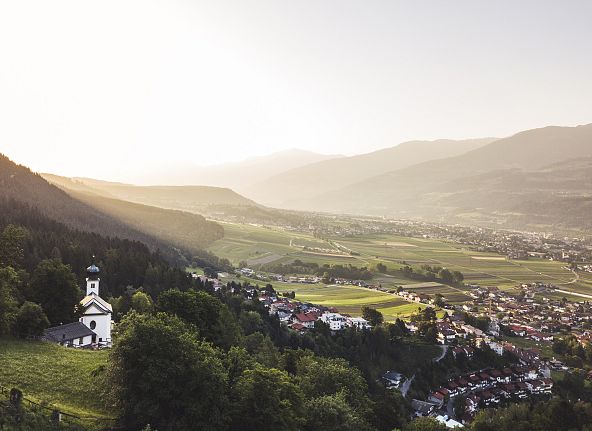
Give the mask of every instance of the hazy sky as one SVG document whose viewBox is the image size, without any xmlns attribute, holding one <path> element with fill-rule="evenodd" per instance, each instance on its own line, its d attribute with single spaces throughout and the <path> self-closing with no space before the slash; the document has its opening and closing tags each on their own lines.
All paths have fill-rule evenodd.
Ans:
<svg viewBox="0 0 592 431">
<path fill-rule="evenodd" d="M 326 153 L 354 154 L 389 146 L 411 139 L 455 138 L 508 135 L 523 129 L 549 125 L 574 125 L 592 122 L 592 1 L 507 1 L 329 0 L 94 1 L 0 0 L 0 152 L 36 170 L 123 180 L 154 167 L 180 163 L 207 164 L 235 160 L 295 147 Z"/>
</svg>

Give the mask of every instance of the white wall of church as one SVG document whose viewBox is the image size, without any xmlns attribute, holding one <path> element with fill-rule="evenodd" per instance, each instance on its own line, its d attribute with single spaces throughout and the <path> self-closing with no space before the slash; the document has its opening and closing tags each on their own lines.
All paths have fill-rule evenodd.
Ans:
<svg viewBox="0 0 592 431">
<path fill-rule="evenodd" d="M 92 330 L 97 334 L 97 343 L 111 343 L 111 314 L 103 314 L 101 315 L 84 315 L 79 319 L 83 324 Z M 93 330 L 92 322 L 94 321 L 96 325 Z"/>
</svg>

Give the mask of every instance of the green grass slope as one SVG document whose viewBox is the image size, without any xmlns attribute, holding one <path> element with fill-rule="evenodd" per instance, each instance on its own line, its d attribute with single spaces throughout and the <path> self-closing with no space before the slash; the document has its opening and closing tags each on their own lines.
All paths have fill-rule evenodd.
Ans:
<svg viewBox="0 0 592 431">
<path fill-rule="evenodd" d="M 84 417 L 113 417 L 118 416 L 104 405 L 104 399 L 99 392 L 104 389 L 104 383 L 93 376 L 95 370 L 107 364 L 108 351 L 90 351 L 67 348 L 44 342 L 37 342 L 7 339 L 0 339 L 0 385 L 9 388 L 15 387 L 23 391 L 25 397 L 36 402 L 53 406 L 66 413 Z"/>
</svg>

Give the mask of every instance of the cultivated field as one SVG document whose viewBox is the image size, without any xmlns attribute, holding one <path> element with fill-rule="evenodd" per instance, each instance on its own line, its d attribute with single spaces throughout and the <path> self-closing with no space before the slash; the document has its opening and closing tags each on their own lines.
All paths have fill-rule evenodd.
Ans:
<svg viewBox="0 0 592 431">
<path fill-rule="evenodd" d="M 503 289 L 512 289 L 521 283 L 540 282 L 555 284 L 567 291 L 592 294 L 592 274 L 585 273 L 576 275 L 563 267 L 563 263 L 539 259 L 525 260 L 510 260 L 494 253 L 480 253 L 454 243 L 432 239 L 403 237 L 392 235 L 369 235 L 361 237 L 320 239 L 308 234 L 282 230 L 278 228 L 260 226 L 224 223 L 225 237 L 212 244 L 208 249 L 214 253 L 228 258 L 235 264 L 244 261 L 253 266 L 272 262 L 285 263 L 298 259 L 319 264 L 350 264 L 360 267 L 374 268 L 377 263 L 384 263 L 390 271 L 395 271 L 406 265 L 418 269 L 424 264 L 444 267 L 462 272 L 465 277 L 465 284 L 477 284 L 483 286 L 494 286 Z M 408 302 L 398 297 L 382 292 L 349 286 L 299 285 L 273 282 L 274 287 L 281 291 L 296 291 L 298 299 L 335 307 L 342 311 L 357 315 L 361 306 L 369 305 L 380 309 L 388 319 L 405 316 L 417 309 L 417 304 Z M 440 292 L 451 303 L 461 303 L 469 299 L 468 288 L 458 288 L 436 283 L 423 283 L 398 276 L 376 273 L 372 282 L 388 289 L 402 286 L 406 290 L 433 295 Z M 308 252 L 301 247 L 325 249 L 337 248 L 334 244 L 350 249 L 355 254 L 347 256 Z"/>
<path fill-rule="evenodd" d="M 341 312 L 352 315 L 357 316 L 361 314 L 361 307 L 366 306 L 375 308 L 382 312 L 386 320 L 391 321 L 395 320 L 397 317 L 404 318 L 417 311 L 418 307 L 424 308 L 424 304 L 411 303 L 395 295 L 356 286 L 328 285 L 321 284 L 309 285 L 288 284 L 284 283 L 273 283 L 274 287 L 280 292 L 289 291 L 295 291 L 297 299 L 303 302 L 308 302 L 329 307 L 335 307 Z"/>
</svg>

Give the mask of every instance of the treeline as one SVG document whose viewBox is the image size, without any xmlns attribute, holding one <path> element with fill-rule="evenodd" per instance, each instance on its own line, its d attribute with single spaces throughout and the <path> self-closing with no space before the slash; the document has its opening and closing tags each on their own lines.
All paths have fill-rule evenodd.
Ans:
<svg viewBox="0 0 592 431">
<path fill-rule="evenodd" d="M 422 265 L 418 270 L 408 265 L 405 266 L 394 272 L 398 275 L 400 275 L 406 278 L 422 281 L 436 282 L 440 282 L 444 284 L 455 285 L 461 285 L 464 280 L 464 275 L 458 271 L 450 271 L 449 269 L 438 266 Z"/>
<path fill-rule="evenodd" d="M 408 375 L 416 374 L 412 394 L 423 397 L 434 387 L 444 382 L 451 370 L 462 371 L 489 366 L 496 360 L 500 365 L 509 363 L 492 352 L 477 353 L 475 360 L 453 360 L 451 354 L 439 363 L 433 363 L 430 357 L 421 362 L 415 356 L 416 349 L 429 346 L 410 334 L 401 320 L 391 324 L 380 324 L 382 319 L 375 316 L 377 325 L 370 330 L 347 329 L 335 334 L 319 320 L 307 334 L 299 334 L 282 325 L 257 299 L 259 290 L 248 284 L 238 284 L 233 282 L 215 293 L 207 282 L 201 290 L 171 290 L 161 293 L 153 304 L 140 313 L 141 307 L 131 307 L 137 311 L 128 313 L 120 324 L 109 370 L 105 376 L 114 389 L 110 398 L 121 411 L 124 424 L 131 429 L 140 429 L 148 424 L 157 429 L 288 430 L 379 430 L 390 431 L 394 428 L 415 429 L 409 419 L 409 405 L 399 392 L 386 390 L 378 379 L 385 370 L 396 369 Z M 424 312 L 421 318 L 432 324 L 435 317 Z M 272 285 L 267 285 L 263 290 L 268 294 L 275 294 Z"/>
<path fill-rule="evenodd" d="M 372 278 L 372 273 L 365 267 L 360 268 L 352 265 L 331 264 L 326 264 L 320 265 L 314 262 L 304 262 L 299 259 L 289 263 L 272 263 L 261 265 L 260 269 L 267 272 L 285 275 L 296 275 L 300 274 L 315 275 L 324 278 L 328 280 L 338 278 L 342 278 L 350 280 L 368 280 Z"/>
<path fill-rule="evenodd" d="M 589 343 L 582 345 L 574 335 L 572 334 L 562 338 L 556 338 L 553 343 L 552 349 L 554 353 L 565 356 L 566 365 L 576 368 L 583 368 L 584 364 L 592 364 L 592 345 Z"/>
</svg>

